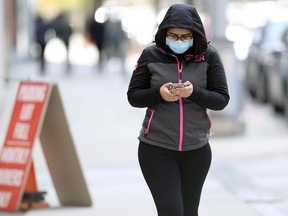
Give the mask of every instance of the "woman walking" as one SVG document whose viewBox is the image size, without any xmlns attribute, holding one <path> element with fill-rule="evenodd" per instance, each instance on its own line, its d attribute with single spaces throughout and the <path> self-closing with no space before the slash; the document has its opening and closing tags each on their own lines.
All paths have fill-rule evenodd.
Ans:
<svg viewBox="0 0 288 216">
<path fill-rule="evenodd" d="M 140 166 L 144 177 L 151 192 L 158 212 L 158 216 L 198 216 L 198 209 L 203 185 L 210 167 L 211 159 L 211 152 L 209 141 L 211 122 L 206 109 L 221 110 L 225 108 L 229 100 L 229 95 L 224 68 L 218 53 L 207 41 L 202 22 L 196 10 L 192 5 L 184 4 L 174 4 L 168 10 L 163 20 L 159 26 L 155 38 L 155 44 L 144 49 L 132 74 L 127 94 L 128 100 L 133 107 L 147 108 L 139 138 L 140 143 L 138 153 Z"/>
</svg>

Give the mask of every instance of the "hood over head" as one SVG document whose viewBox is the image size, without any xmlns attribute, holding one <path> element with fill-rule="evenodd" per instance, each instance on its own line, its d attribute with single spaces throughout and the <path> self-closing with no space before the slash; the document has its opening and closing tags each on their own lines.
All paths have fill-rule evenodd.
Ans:
<svg viewBox="0 0 288 216">
<path fill-rule="evenodd" d="M 166 51 L 171 52 L 170 48 L 166 44 L 166 33 L 168 29 L 173 28 L 179 28 L 191 30 L 193 33 L 193 45 L 187 52 L 197 55 L 202 53 L 206 51 L 207 47 L 207 40 L 202 22 L 200 17 L 197 11 L 194 6 L 186 4 L 173 4 L 167 11 L 163 19 L 158 28 L 158 30 L 155 36 L 155 41 L 156 45 Z"/>
</svg>

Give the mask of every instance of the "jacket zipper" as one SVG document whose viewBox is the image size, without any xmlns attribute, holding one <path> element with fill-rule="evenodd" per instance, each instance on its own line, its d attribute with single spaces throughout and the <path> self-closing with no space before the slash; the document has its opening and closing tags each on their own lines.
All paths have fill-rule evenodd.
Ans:
<svg viewBox="0 0 288 216">
<path fill-rule="evenodd" d="M 184 121 L 183 103 L 183 99 L 181 97 L 179 100 L 180 121 L 179 124 L 179 138 L 178 145 L 179 151 L 182 151 L 183 145 L 183 141 Z M 178 70 L 178 82 L 181 83 L 182 83 L 182 73 L 183 65 L 183 61 L 180 62 L 178 58 L 176 57 L 177 64 Z"/>
<path fill-rule="evenodd" d="M 181 151 L 182 151 L 183 147 L 183 143 L 184 125 L 184 119 L 183 104 L 183 100 L 181 97 L 179 100 L 180 122 L 179 123 L 179 133 L 178 150 Z M 182 73 L 184 61 L 182 59 L 181 63 L 178 58 L 174 55 L 168 54 L 169 55 L 170 55 L 176 58 L 178 70 L 178 82 L 180 83 L 184 82 L 182 80 Z M 164 53 L 165 54 L 167 54 L 166 52 L 160 48 L 160 51 Z"/>
</svg>

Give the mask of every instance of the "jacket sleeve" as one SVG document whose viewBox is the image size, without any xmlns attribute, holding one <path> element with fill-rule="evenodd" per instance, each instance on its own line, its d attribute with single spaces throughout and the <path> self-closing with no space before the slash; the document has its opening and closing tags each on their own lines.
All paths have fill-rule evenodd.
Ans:
<svg viewBox="0 0 288 216">
<path fill-rule="evenodd" d="M 193 93 L 189 97 L 188 99 L 193 101 L 203 107 L 208 109 L 215 110 L 220 110 L 224 109 L 227 105 L 230 99 L 225 72 L 222 62 L 218 53 L 212 46 L 207 52 L 207 56 L 209 55 L 208 63 L 207 76 L 207 89 L 202 88 L 194 85 Z"/>
<path fill-rule="evenodd" d="M 147 66 L 148 64 L 149 58 L 146 51 L 144 50 L 139 59 L 131 77 L 128 89 L 127 95 L 129 103 L 134 107 L 144 108 L 145 107 L 150 107 L 162 101 L 164 101 L 163 100 L 160 94 L 160 87 L 162 86 L 151 88 L 150 87 L 150 81 L 151 75 L 149 71 Z"/>
</svg>

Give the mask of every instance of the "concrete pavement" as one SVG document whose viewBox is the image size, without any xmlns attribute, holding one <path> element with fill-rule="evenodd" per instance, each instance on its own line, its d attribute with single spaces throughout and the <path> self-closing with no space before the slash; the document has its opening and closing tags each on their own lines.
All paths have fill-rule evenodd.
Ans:
<svg viewBox="0 0 288 216">
<path fill-rule="evenodd" d="M 52 206 L 48 209 L 13 213 L 0 212 L 0 216 L 13 215 L 42 216 L 49 215 L 84 215 L 115 216 L 119 215 L 134 216 L 142 216 L 157 215 L 152 198 L 144 181 L 138 165 L 137 156 L 138 135 L 143 116 L 144 110 L 130 107 L 126 99 L 126 94 L 128 79 L 121 77 L 117 71 L 109 70 L 100 75 L 90 68 L 80 67 L 75 67 L 69 77 L 57 66 L 51 66 L 48 74 L 44 76 L 37 75 L 37 68 L 34 63 L 21 63 L 12 66 L 11 77 L 31 78 L 37 80 L 43 80 L 55 82 L 59 85 L 67 116 L 84 173 L 93 201 L 93 206 L 87 208 L 79 207 L 64 207 L 59 205 L 40 145 L 36 143 L 34 153 L 34 158 L 39 189 L 47 191 L 46 201 Z M 214 153 L 212 166 L 203 190 L 203 194 L 199 216 L 281 216 L 288 215 L 288 191 L 287 187 L 288 173 L 287 167 L 288 163 L 287 155 L 288 128 L 280 117 L 274 115 L 268 107 L 258 106 L 247 100 L 244 109 L 243 117 L 245 121 L 246 129 L 243 135 L 228 137 L 218 137 L 216 133 L 211 139 L 211 145 Z M 7 86 L 6 91 L 5 105 L 0 115 L 0 139 L 4 138 L 18 82 L 16 79 Z"/>
</svg>

